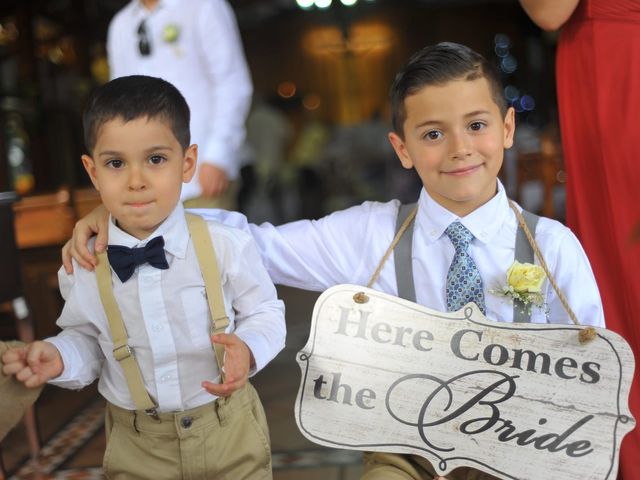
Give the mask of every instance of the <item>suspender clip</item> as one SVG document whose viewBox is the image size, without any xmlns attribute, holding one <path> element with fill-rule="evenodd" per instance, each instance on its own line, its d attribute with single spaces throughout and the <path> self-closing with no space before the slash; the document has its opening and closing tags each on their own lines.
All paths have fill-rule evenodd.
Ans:
<svg viewBox="0 0 640 480">
<path fill-rule="evenodd" d="M 133 351 L 128 344 L 124 344 L 116 347 L 113 350 L 113 354 L 115 359 L 120 362 L 134 356 Z"/>
<path fill-rule="evenodd" d="M 151 417 L 155 420 L 160 420 L 160 418 L 156 407 L 152 407 L 152 408 L 144 410 L 145 414 Z"/>
</svg>

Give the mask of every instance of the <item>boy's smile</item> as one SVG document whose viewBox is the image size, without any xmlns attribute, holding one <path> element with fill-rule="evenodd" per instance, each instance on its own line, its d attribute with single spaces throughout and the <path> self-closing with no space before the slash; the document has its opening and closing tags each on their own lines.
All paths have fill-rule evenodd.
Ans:
<svg viewBox="0 0 640 480">
<path fill-rule="evenodd" d="M 125 122 L 120 117 L 106 122 L 99 129 L 92 158 L 84 154 L 82 161 L 95 187 L 100 193 L 103 204 L 116 220 L 119 227 L 136 238 L 145 239 L 166 219 L 176 206 L 179 200 L 182 183 L 190 180 L 194 174 L 197 156 L 197 147 L 193 144 L 184 151 L 176 138 L 167 122 L 160 118 L 150 118 L 142 117 Z"/>
<path fill-rule="evenodd" d="M 454 80 L 441 85 L 424 87 L 405 99 L 406 119 L 403 126 L 404 139 L 395 133 L 390 133 L 389 138 L 403 166 L 408 169 L 415 167 L 427 191 L 435 201 L 459 216 L 465 216 L 492 198 L 496 192 L 496 178 L 503 161 L 504 149 L 512 146 L 515 126 L 514 111 L 510 108 L 504 118 L 492 97 L 487 80 L 483 77 L 473 80 Z"/>
</svg>

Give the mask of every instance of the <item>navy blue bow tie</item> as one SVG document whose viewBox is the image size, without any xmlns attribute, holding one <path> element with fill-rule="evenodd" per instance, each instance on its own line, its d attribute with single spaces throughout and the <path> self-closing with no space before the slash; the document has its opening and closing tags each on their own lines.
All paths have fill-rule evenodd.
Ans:
<svg viewBox="0 0 640 480">
<path fill-rule="evenodd" d="M 131 248 L 118 245 L 108 245 L 107 253 L 110 265 L 123 283 L 127 281 L 133 274 L 137 266 L 147 263 L 154 267 L 161 269 L 169 269 L 164 250 L 164 240 L 162 235 L 149 241 L 145 247 Z"/>
</svg>

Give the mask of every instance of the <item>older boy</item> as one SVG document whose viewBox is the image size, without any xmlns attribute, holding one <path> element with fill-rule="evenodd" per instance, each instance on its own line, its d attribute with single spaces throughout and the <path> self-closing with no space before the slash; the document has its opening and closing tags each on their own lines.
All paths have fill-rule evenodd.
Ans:
<svg viewBox="0 0 640 480">
<path fill-rule="evenodd" d="M 441 43 L 418 51 L 398 74 L 391 89 L 394 131 L 388 136 L 403 166 L 416 169 L 423 185 L 413 226 L 411 251 L 405 268 L 390 256 L 372 287 L 388 293 L 408 297 L 399 287 L 411 275 L 417 303 L 442 311 L 455 310 L 472 299 L 494 320 L 512 322 L 516 313 L 512 302 L 491 292 L 503 283 L 508 269 L 514 261 L 518 221 L 497 175 L 503 160 L 504 149 L 511 147 L 515 128 L 514 110 L 506 107 L 497 73 L 479 54 L 461 44 Z M 268 224 L 248 226 L 242 214 L 216 211 L 215 216 L 226 223 L 249 228 L 256 241 L 273 282 L 311 290 L 322 290 L 339 283 L 366 284 L 395 236 L 400 201 L 386 203 L 368 202 L 314 221 L 304 220 L 276 227 Z M 575 236 L 557 221 L 540 217 L 535 230 L 535 240 L 553 276 L 581 323 L 599 326 L 605 325 L 597 287 L 586 256 Z M 377 453 L 366 455 L 364 480 L 431 479 L 435 471 L 423 458 L 416 456 Z M 547 281 L 542 293 L 548 309 L 533 309 L 529 321 L 567 323 L 571 320 L 555 292 Z M 89 229 L 106 231 L 95 214 L 80 230 L 73 253 L 84 264 L 96 263 L 84 246 Z M 450 271 L 459 268 L 461 259 L 476 288 L 456 297 L 449 284 Z M 452 479 L 487 479 L 493 477 L 473 469 L 460 468 L 448 475 Z M 96 243 L 105 243 L 101 234 Z"/>
<path fill-rule="evenodd" d="M 94 274 L 78 267 L 74 276 L 60 275 L 61 291 L 67 302 L 57 324 L 64 330 L 58 336 L 4 354 L 5 370 L 31 388 L 46 382 L 69 388 L 80 388 L 99 378 L 99 390 L 107 400 L 107 447 L 103 464 L 108 478 L 239 478 L 271 479 L 269 436 L 262 405 L 246 377 L 264 367 L 284 346 L 285 328 L 283 309 L 249 234 L 228 227 L 187 217 L 179 201 L 181 185 L 194 175 L 198 146 L 189 144 L 189 110 L 183 96 L 169 82 L 149 76 L 119 77 L 96 90 L 84 113 L 85 143 L 91 154 L 81 159 L 110 216 L 108 255 Z M 109 262 L 114 270 L 104 270 Z"/>
</svg>

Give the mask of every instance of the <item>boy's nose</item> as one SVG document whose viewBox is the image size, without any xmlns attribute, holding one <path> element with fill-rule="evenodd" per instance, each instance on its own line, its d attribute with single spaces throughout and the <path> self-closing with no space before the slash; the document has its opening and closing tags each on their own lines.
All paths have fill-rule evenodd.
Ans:
<svg viewBox="0 0 640 480">
<path fill-rule="evenodd" d="M 455 134 L 450 136 L 450 155 L 452 159 L 463 159 L 467 157 L 471 154 L 471 150 L 469 140 L 465 135 L 461 134 Z"/>
<path fill-rule="evenodd" d="M 129 176 L 129 180 L 128 184 L 129 186 L 129 190 L 134 191 L 141 190 L 146 188 L 146 182 L 144 181 L 144 177 L 140 169 L 135 167 L 130 169 Z"/>
</svg>

